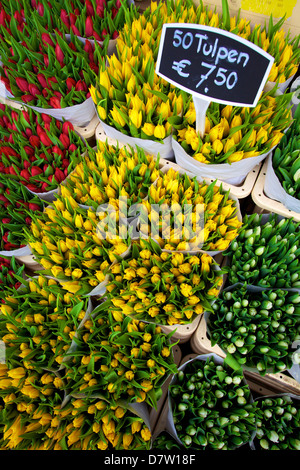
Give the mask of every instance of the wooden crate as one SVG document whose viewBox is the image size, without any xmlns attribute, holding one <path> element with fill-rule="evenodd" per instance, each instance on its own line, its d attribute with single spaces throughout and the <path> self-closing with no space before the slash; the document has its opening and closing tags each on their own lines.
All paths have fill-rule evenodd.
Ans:
<svg viewBox="0 0 300 470">
<path fill-rule="evenodd" d="M 246 370 L 244 371 L 245 378 L 251 382 L 259 386 L 275 390 L 275 393 L 291 393 L 300 395 L 300 384 L 294 379 L 284 372 L 279 372 L 275 374 L 271 374 L 269 373 L 262 376 L 258 373 Z M 205 319 L 203 315 L 196 331 L 193 335 L 190 342 L 191 348 L 196 354 L 214 353 L 224 358 L 226 355 L 218 345 L 212 346 L 207 334 L 207 328 Z"/>
<path fill-rule="evenodd" d="M 283 216 L 287 218 L 292 218 L 296 221 L 300 221 L 300 213 L 295 212 L 288 209 L 284 206 L 281 202 L 273 200 L 266 196 L 264 192 L 264 187 L 267 168 L 267 161 L 265 161 L 261 168 L 260 172 L 254 185 L 251 193 L 252 199 L 256 206 L 254 212 L 260 213 L 269 212 L 273 212 Z"/>
</svg>

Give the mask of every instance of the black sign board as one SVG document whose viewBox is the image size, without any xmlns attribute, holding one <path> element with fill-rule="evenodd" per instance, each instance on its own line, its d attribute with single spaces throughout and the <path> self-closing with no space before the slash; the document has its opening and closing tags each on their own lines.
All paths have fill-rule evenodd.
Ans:
<svg viewBox="0 0 300 470">
<path fill-rule="evenodd" d="M 202 25 L 182 23 L 163 24 L 156 68 L 156 73 L 172 84 L 200 98 L 220 103 L 252 107 L 256 105 L 274 62 L 274 58 L 254 44 L 230 32 L 216 28 Z"/>
</svg>

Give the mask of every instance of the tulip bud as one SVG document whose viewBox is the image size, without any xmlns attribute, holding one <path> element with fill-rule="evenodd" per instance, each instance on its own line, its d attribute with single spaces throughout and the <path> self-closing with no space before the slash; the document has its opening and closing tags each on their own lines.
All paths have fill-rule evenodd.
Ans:
<svg viewBox="0 0 300 470">
<path fill-rule="evenodd" d="M 103 41 L 105 39 L 105 35 L 106 37 L 108 33 L 106 29 L 104 27 L 101 34 L 102 36 Z"/>
<path fill-rule="evenodd" d="M 25 101 L 23 102 L 28 103 L 35 100 L 35 97 L 29 94 L 25 94 L 27 95 L 22 95 L 21 97 L 22 101 Z"/>
<path fill-rule="evenodd" d="M 43 173 L 42 169 L 36 166 L 33 166 L 31 169 L 31 174 L 32 176 L 36 176 Z"/>
<path fill-rule="evenodd" d="M 20 176 L 23 178 L 28 181 L 29 181 L 29 180 L 31 176 L 28 170 L 27 169 L 23 169 L 22 171 L 21 169 Z"/>
<path fill-rule="evenodd" d="M 40 16 L 43 16 L 44 14 L 44 8 L 43 4 L 39 3 L 38 2 L 37 10 Z"/>
<path fill-rule="evenodd" d="M 86 0 L 85 3 L 87 14 L 88 15 L 93 17 L 95 14 L 94 8 L 92 2 L 90 0 Z"/>
<path fill-rule="evenodd" d="M 55 47 L 55 54 L 58 61 L 62 66 L 64 62 L 64 54 L 61 48 L 58 43 L 57 43 Z"/>
<path fill-rule="evenodd" d="M 78 36 L 80 36 L 81 33 L 80 32 L 76 26 L 74 25 L 76 24 L 71 24 L 71 29 L 74 34 Z"/>
<path fill-rule="evenodd" d="M 29 203 L 29 210 L 36 211 L 41 211 L 41 210 L 40 206 L 36 203 Z"/>
<path fill-rule="evenodd" d="M 57 146 L 56 145 L 52 147 L 52 153 L 55 154 L 59 155 L 63 157 L 64 155 L 63 151 Z"/>
<path fill-rule="evenodd" d="M 82 80 L 78 80 L 80 81 L 77 81 L 75 88 L 76 91 L 87 91 L 88 89 L 86 84 Z"/>
<path fill-rule="evenodd" d="M 9 169 L 9 174 L 13 175 L 17 175 L 16 170 L 12 167 L 14 166 L 10 166 Z"/>
<path fill-rule="evenodd" d="M 70 22 L 68 12 L 67 14 L 66 10 L 62 9 L 60 15 L 61 20 L 68 29 L 70 28 Z"/>
<path fill-rule="evenodd" d="M 41 92 L 39 88 L 34 84 L 29 84 L 29 93 L 34 96 L 39 95 L 40 95 Z"/>
<path fill-rule="evenodd" d="M 41 116 L 45 124 L 46 123 L 50 123 L 52 122 L 52 118 L 51 116 L 44 113 L 41 113 Z"/>
<path fill-rule="evenodd" d="M 45 77 L 42 73 L 38 73 L 37 75 L 37 79 L 43 88 L 47 88 L 48 86 L 48 85 L 47 81 Z"/>
<path fill-rule="evenodd" d="M 31 129 L 30 128 L 26 128 L 25 133 L 25 134 L 28 138 L 32 136 L 33 134 Z"/>
<path fill-rule="evenodd" d="M 98 41 L 102 41 L 102 39 L 96 31 L 94 29 L 92 36 Z"/>
<path fill-rule="evenodd" d="M 85 36 L 87 37 L 91 37 L 93 34 L 93 29 L 94 31 L 93 25 L 93 21 L 91 17 L 92 16 L 87 16 L 85 23 Z"/>
<path fill-rule="evenodd" d="M 64 147 L 64 148 L 68 148 L 70 145 L 70 140 L 68 136 L 69 135 L 63 134 L 61 134 L 59 138 L 59 139 L 62 143 Z"/>
<path fill-rule="evenodd" d="M 74 143 L 72 144 L 68 147 L 68 151 L 71 152 L 73 152 L 77 150 L 77 147 Z"/>
<path fill-rule="evenodd" d="M 35 151 L 32 147 L 28 146 L 24 146 L 24 150 L 28 156 L 34 156 L 35 152 Z"/>
<path fill-rule="evenodd" d="M 55 169 L 54 177 L 57 182 L 60 183 L 65 179 L 65 175 L 63 171 L 58 168 Z"/>
<path fill-rule="evenodd" d="M 69 77 L 66 80 L 66 85 L 69 92 L 73 87 L 77 86 L 76 85 L 76 81 L 73 78 Z"/>
</svg>

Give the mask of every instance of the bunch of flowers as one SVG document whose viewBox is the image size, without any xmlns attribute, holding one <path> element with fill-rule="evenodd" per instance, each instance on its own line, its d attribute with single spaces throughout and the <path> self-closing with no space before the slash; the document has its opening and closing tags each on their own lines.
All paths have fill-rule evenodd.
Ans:
<svg viewBox="0 0 300 470">
<path fill-rule="evenodd" d="M 114 127 L 119 131 L 133 137 L 161 142 L 172 133 L 172 127 L 168 120 L 173 114 L 180 114 L 183 108 L 183 96 L 181 92 L 177 91 L 154 73 L 155 63 L 152 56 L 152 51 L 142 51 L 150 47 L 146 43 L 140 53 L 142 57 L 134 56 L 131 51 L 127 55 L 127 60 L 119 59 L 113 54 L 108 60 L 108 66 L 99 71 L 99 77 L 96 87 L 91 87 L 90 92 L 97 109 L 99 118 L 104 122 Z"/>
<path fill-rule="evenodd" d="M 59 423 L 58 415 L 64 396 L 62 380 L 58 376 L 51 372 L 43 372 L 39 373 L 35 370 L 25 368 L 21 366 L 8 368 L 6 364 L 0 364 L 0 404 L 3 403 L 0 407 L 0 449 L 5 450 L 50 450 L 53 448 L 52 441 L 53 435 L 57 433 L 57 428 Z"/>
<path fill-rule="evenodd" d="M 170 385 L 169 391 L 171 399 L 171 409 L 176 432 L 184 447 L 199 450 L 209 449 L 220 450 L 231 450 L 238 446 L 248 443 L 255 428 L 255 406 L 251 401 L 251 395 L 249 386 L 245 384 L 241 370 L 235 371 L 224 364 L 219 366 L 211 355 L 206 359 L 197 359 L 188 363 L 183 370 L 179 370 L 176 376 L 176 381 Z"/>
<path fill-rule="evenodd" d="M 262 215 L 257 214 L 245 215 L 243 219 L 243 227 L 238 237 L 223 254 L 228 257 L 228 266 L 223 268 L 227 272 L 228 278 L 228 283 L 233 284 L 237 282 L 241 282 L 263 287 L 284 288 L 299 288 L 300 284 L 300 274 L 299 255 L 300 251 L 299 242 L 300 238 L 299 223 L 295 222 L 292 218 L 283 218 L 280 220 L 279 215 L 270 213 L 266 218 L 266 221 L 262 220 Z"/>
<path fill-rule="evenodd" d="M 79 324 L 84 317 L 88 307 L 88 299 L 68 292 L 61 287 L 57 281 L 39 275 L 38 277 L 22 281 L 23 286 L 6 297 L 4 302 L 1 306 L 0 335 L 6 347 L 7 363 L 13 366 L 21 361 L 26 368 L 37 370 L 58 370 L 72 342 Z"/>
<path fill-rule="evenodd" d="M 90 289 L 104 280 L 106 271 L 114 260 L 123 255 L 130 246 L 130 240 L 128 236 L 121 237 L 118 232 L 118 226 L 117 222 L 118 212 L 111 214 L 105 212 L 97 213 L 93 210 L 87 210 L 79 207 L 78 203 L 71 196 L 65 197 L 58 194 L 56 200 L 43 211 L 38 217 L 34 217 L 31 225 L 25 229 L 26 239 L 36 259 L 44 268 L 44 273 L 64 281 L 64 287 L 75 293 L 81 288 Z"/>
<path fill-rule="evenodd" d="M 213 183 L 199 182 L 195 177 L 191 179 L 188 175 L 180 173 L 171 168 L 164 175 L 159 177 L 154 185 L 150 187 L 148 200 L 142 202 L 142 206 L 139 229 L 143 238 L 149 237 L 157 240 L 161 248 L 165 250 L 176 250 L 199 251 L 200 248 L 207 251 L 218 251 L 226 249 L 237 236 L 242 224 L 237 215 L 237 208 L 235 200 L 229 198 L 229 192 L 224 192 L 221 187 L 216 186 L 216 179 Z"/>
<path fill-rule="evenodd" d="M 39 217 L 43 210 L 43 203 L 36 195 L 32 195 L 27 189 L 16 181 L 4 176 L 0 174 L 0 226 L 1 236 L 0 249 L 3 251 L 11 251 L 25 246 L 26 244 L 24 226 L 30 226 L 33 216 Z"/>
<path fill-rule="evenodd" d="M 223 27 L 255 44 L 274 57 L 274 62 L 269 75 L 268 80 L 271 82 L 284 83 L 296 73 L 299 65 L 300 54 L 299 47 L 300 35 L 291 39 L 290 32 L 287 33 L 282 27 L 286 19 L 286 14 L 274 24 L 272 13 L 268 22 L 264 26 L 257 24 L 251 29 L 250 20 L 240 18 L 240 14 L 235 17 L 228 18 L 228 13 L 226 19 L 223 15 Z"/>
<path fill-rule="evenodd" d="M 287 395 L 277 396 L 262 397 L 256 401 L 257 429 L 254 441 L 255 448 L 258 450 L 300 450 L 300 435 L 299 431 L 300 419 L 300 413 L 299 400 Z"/>
<path fill-rule="evenodd" d="M 276 95 L 276 87 L 270 91 L 262 94 L 258 103 L 254 108 L 243 108 L 230 105 L 223 105 L 212 102 L 208 108 L 205 120 L 205 132 L 202 139 L 196 131 L 196 113 L 192 96 L 187 101 L 181 119 L 176 118 L 174 137 L 187 153 L 201 163 L 209 164 L 232 163 L 248 158 L 264 154 L 279 143 L 284 134 L 284 130 L 292 123 L 291 113 L 288 108 L 291 98 L 291 94 Z"/>
<path fill-rule="evenodd" d="M 35 9 L 39 15 L 39 22 L 50 31 L 60 31 L 66 33 L 72 32 L 76 35 L 80 37 L 95 39 L 98 41 L 103 41 L 107 35 L 112 39 L 118 38 L 118 31 L 121 30 L 125 20 L 125 15 L 129 9 L 126 1 L 114 0 L 97 0 L 93 2 L 89 0 L 83 0 L 67 1 L 63 3 L 57 1 L 53 1 L 50 7 L 47 1 L 43 0 L 31 1 L 31 7 Z"/>
<path fill-rule="evenodd" d="M 134 149 L 125 147 L 120 148 L 98 141 L 96 151 L 88 147 L 87 154 L 77 166 L 65 183 L 61 188 L 61 195 L 72 195 L 76 201 L 80 204 L 86 205 L 96 210 L 102 204 L 108 204 L 118 210 L 125 216 L 125 207 L 120 206 L 121 198 L 126 198 L 126 209 L 140 202 L 147 197 L 149 187 L 153 184 L 160 174 L 159 167 L 159 159 L 155 160 L 150 155 L 146 155 L 142 149 L 138 148 Z"/>
<path fill-rule="evenodd" d="M 19 265 L 16 261 L 14 257 L 8 258 L 0 257 L 0 299 L 4 298 L 7 294 L 7 292 L 14 288 L 16 289 L 22 284 L 15 276 L 16 274 L 19 278 L 22 276 L 25 266 L 26 265 Z"/>
<path fill-rule="evenodd" d="M 168 375 L 177 371 L 172 352 L 173 345 L 170 341 L 171 333 L 167 335 L 161 332 L 161 328 L 152 323 L 146 323 L 126 317 L 106 302 L 102 303 L 93 311 L 91 316 L 79 330 L 76 340 L 76 347 L 70 355 L 70 359 L 64 363 L 65 372 L 64 379 L 72 396 L 81 397 L 100 397 L 110 402 L 112 406 L 118 405 L 118 400 L 123 399 L 127 402 L 144 402 L 154 407 L 161 395 L 161 387 Z"/>
<path fill-rule="evenodd" d="M 211 310 L 211 302 L 218 296 L 222 277 L 216 269 L 217 265 L 212 257 L 205 253 L 193 255 L 180 253 L 172 253 L 162 252 L 158 245 L 142 240 L 133 244 L 130 256 L 114 264 L 109 271 L 109 281 L 106 296 L 110 301 L 116 311 L 140 320 L 154 322 L 161 325 L 170 325 L 190 323 L 205 310 Z"/>
<path fill-rule="evenodd" d="M 283 187 L 288 194 L 300 200 L 300 106 L 298 106 L 294 116 L 294 120 L 276 148 L 272 157 L 272 165 L 277 176 Z"/>
<path fill-rule="evenodd" d="M 208 322 L 212 346 L 218 344 L 225 352 L 233 355 L 240 364 L 257 369 L 262 376 L 269 370 L 275 373 L 290 368 L 293 363 L 293 343 L 300 335 L 300 296 L 298 292 L 286 291 L 279 289 L 270 289 L 258 292 L 248 292 L 246 287 L 238 286 L 231 290 L 223 291 L 213 305 L 214 313 L 209 316 Z"/>
<path fill-rule="evenodd" d="M 0 172 L 8 175 L 23 184 L 31 191 L 41 193 L 56 189 L 74 167 L 85 149 L 85 145 L 80 137 L 74 130 L 72 123 L 67 121 L 61 122 L 46 114 L 38 113 L 31 109 L 25 110 L 12 109 L 0 103 L 0 135 L 3 140 L 0 146 Z"/>
<path fill-rule="evenodd" d="M 104 400 L 96 399 L 88 399 L 82 398 L 78 399 L 71 397 L 68 403 L 59 412 L 60 424 L 58 431 L 53 437 L 55 443 L 53 449 L 56 450 L 73 450 L 77 449 L 84 450 L 149 450 L 151 443 L 151 434 L 150 430 L 141 418 L 128 409 L 121 406 L 112 406 Z"/>
<path fill-rule="evenodd" d="M 89 87 L 94 81 L 98 73 L 100 64 L 105 56 L 107 47 L 107 41 L 101 46 L 96 42 L 92 43 L 87 41 L 83 44 L 72 32 L 69 43 L 63 33 L 51 34 L 38 25 L 36 30 L 30 35 L 30 30 L 19 33 L 18 38 L 10 37 L 5 41 L 0 42 L 0 52 L 3 64 L 0 68 L 0 76 L 8 91 L 17 99 L 27 104 L 47 108 L 63 108 L 82 103 L 90 96 Z"/>
</svg>

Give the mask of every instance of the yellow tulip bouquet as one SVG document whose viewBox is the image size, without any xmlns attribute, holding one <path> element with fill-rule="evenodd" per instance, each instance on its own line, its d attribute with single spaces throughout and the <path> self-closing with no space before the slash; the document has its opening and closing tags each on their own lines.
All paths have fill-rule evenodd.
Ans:
<svg viewBox="0 0 300 470">
<path fill-rule="evenodd" d="M 186 103 L 182 117 L 177 117 L 173 124 L 176 129 L 173 136 L 187 154 L 191 156 L 198 162 L 206 164 L 234 163 L 249 158 L 265 154 L 278 144 L 283 136 L 285 130 L 292 122 L 291 110 L 289 108 L 292 94 L 276 94 L 276 87 L 271 90 L 262 94 L 255 108 L 244 108 L 218 104 L 213 102 L 209 105 L 206 115 L 204 137 L 200 137 L 196 130 L 196 113 L 194 103 L 191 96 Z"/>
<path fill-rule="evenodd" d="M 73 197 L 78 204 L 86 206 L 97 211 L 99 205 L 108 204 L 121 212 L 125 215 L 131 205 L 138 203 L 147 197 L 149 187 L 153 184 L 160 174 L 159 167 L 159 158 L 155 161 L 152 156 L 148 155 L 140 148 L 133 149 L 125 147 L 119 148 L 100 141 L 97 141 L 97 151 L 89 148 L 85 157 L 82 162 L 78 164 L 73 172 L 61 187 L 61 193 L 63 197 Z M 121 197 L 124 202 L 126 197 L 126 207 L 120 207 Z"/>
<path fill-rule="evenodd" d="M 0 364 L 0 450 L 49 450 L 53 449 L 53 436 L 58 432 L 59 418 L 59 411 L 64 398 L 64 391 L 61 378 L 52 372 L 47 371 L 39 372 L 33 369 L 27 369 L 23 367 L 8 367 L 7 364 Z"/>
<path fill-rule="evenodd" d="M 142 418 L 128 409 L 118 405 L 112 406 L 104 400 L 94 399 L 86 399 L 82 398 L 78 399 L 71 397 L 67 404 L 59 412 L 60 424 L 58 431 L 53 437 L 53 450 L 148 450 L 151 445 L 151 432 Z"/>
<path fill-rule="evenodd" d="M 169 374 L 176 373 L 177 369 L 173 359 L 172 348 L 175 344 L 170 342 L 172 333 L 164 334 L 159 327 L 152 323 L 145 323 L 123 315 L 119 310 L 114 308 L 108 300 L 99 304 L 93 311 L 91 316 L 77 332 L 76 347 L 70 354 L 70 360 L 66 360 L 63 365 L 65 369 L 60 371 L 71 396 L 78 398 L 84 397 L 99 398 L 106 400 L 113 406 L 118 405 L 120 399 L 128 403 L 145 403 L 156 408 L 157 401 L 161 395 L 161 387 Z"/>
<path fill-rule="evenodd" d="M 143 207 L 138 220 L 141 238 L 151 238 L 157 241 L 163 250 L 178 251 L 197 251 L 201 250 L 214 253 L 225 250 L 237 236 L 242 225 L 239 214 L 239 203 L 230 197 L 228 192 L 222 191 L 222 186 L 218 187 L 215 180 L 212 184 L 197 181 L 196 177 L 191 179 L 188 175 L 180 173 L 171 168 L 150 187 L 148 200 L 141 203 Z M 170 218 L 165 215 L 170 211 Z"/>
<path fill-rule="evenodd" d="M 205 311 L 212 311 L 211 303 L 218 296 L 222 280 L 222 274 L 213 258 L 205 252 L 192 255 L 175 252 L 171 253 L 163 252 L 156 243 L 141 240 L 138 242 L 134 242 L 131 251 L 130 256 L 113 265 L 110 271 L 106 297 L 111 302 L 111 308 L 118 312 L 136 319 L 154 323 L 160 325 L 174 325 L 190 323 Z"/>
<path fill-rule="evenodd" d="M 70 347 L 80 322 L 91 309 L 88 297 L 79 297 L 66 291 L 53 279 L 49 279 L 44 276 L 40 275 L 38 277 L 24 280 L 22 286 L 10 294 L 0 308 L 0 337 L 4 343 L 7 364 L 14 367 L 20 364 L 27 368 L 39 371 L 44 369 L 57 371 L 62 363 L 66 353 Z"/>
<path fill-rule="evenodd" d="M 115 259 L 124 254 L 130 245 L 130 239 L 127 233 L 122 238 L 118 233 L 118 210 L 108 216 L 107 212 L 98 212 L 81 208 L 72 196 L 57 195 L 56 200 L 47 207 L 39 217 L 33 217 L 33 221 L 30 227 L 26 229 L 26 238 L 35 258 L 44 268 L 44 273 L 60 280 L 66 289 L 74 293 L 86 293 L 105 279 L 105 271 Z"/>
</svg>

